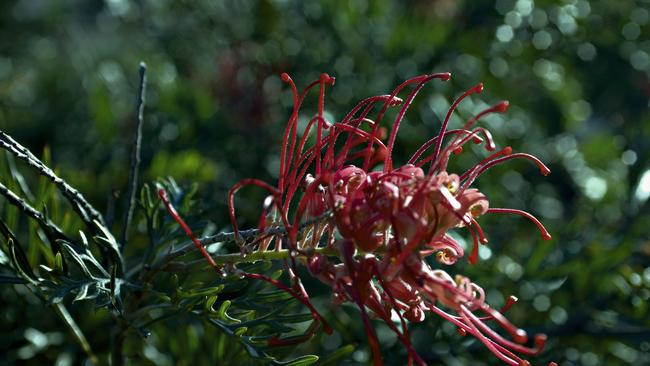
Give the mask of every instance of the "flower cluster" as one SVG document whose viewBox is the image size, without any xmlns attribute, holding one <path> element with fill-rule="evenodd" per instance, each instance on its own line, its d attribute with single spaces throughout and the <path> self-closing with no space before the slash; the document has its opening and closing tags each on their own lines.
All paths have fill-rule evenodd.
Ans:
<svg viewBox="0 0 650 366">
<path fill-rule="evenodd" d="M 457 129 L 448 129 L 450 118 L 461 101 L 469 95 L 483 92 L 482 83 L 469 89 L 453 102 L 444 119 L 439 133 L 421 146 L 403 166 L 394 167 L 392 155 L 400 123 L 414 98 L 427 82 L 435 79 L 446 81 L 451 78 L 448 72 L 414 77 L 402 83 L 389 95 L 370 97 L 360 102 L 338 123 L 327 121 L 323 115 L 325 86 L 334 84 L 334 78 L 324 74 L 299 93 L 292 79 L 284 73 L 281 79 L 291 86 L 295 106 L 283 135 L 279 176 L 277 187 L 256 179 L 246 179 L 236 184 L 229 193 L 230 218 L 244 254 L 253 251 L 285 250 L 291 253 L 288 269 L 292 288 L 260 275 L 240 273 L 244 276 L 265 280 L 289 292 L 311 309 L 317 324 L 321 321 L 329 331 L 327 324 L 310 304 L 305 290 L 295 272 L 296 262 L 303 262 L 313 276 L 333 288 L 333 302 L 354 302 L 361 312 L 376 366 L 382 364 L 378 341 L 370 317 L 382 319 L 397 335 L 408 351 L 408 363 L 424 364 L 410 342 L 407 322 L 422 322 L 428 314 L 434 313 L 454 324 L 462 335 L 470 334 L 482 342 L 497 357 L 510 365 L 529 364 L 522 356 L 539 354 L 547 338 L 541 334 L 535 336 L 531 347 L 526 333 L 509 322 L 502 314 L 517 300 L 513 295 L 499 312 L 486 303 L 483 289 L 462 274 L 453 277 L 441 268 L 452 265 L 464 256 L 464 249 L 448 232 L 455 228 L 466 228 L 474 241 L 468 260 L 473 264 L 477 262 L 479 245 L 487 244 L 487 238 L 477 220 L 482 214 L 509 213 L 523 216 L 533 222 L 547 241 L 552 237 L 536 218 L 524 211 L 491 207 L 486 195 L 471 186 L 478 177 L 493 166 L 512 159 L 527 159 L 536 164 L 544 176 L 551 171 L 539 160 L 530 154 L 514 153 L 509 146 L 498 150 L 488 129 L 475 124 L 486 114 L 506 112 L 508 102 L 501 102 L 481 112 Z M 271 225 L 279 225 L 287 229 L 285 234 L 262 235 L 247 244 L 239 235 L 234 206 L 234 195 L 245 185 L 257 186 L 270 192 L 258 221 L 262 230 Z M 447 172 L 448 161 L 454 156 L 461 153 L 466 144 L 482 145 L 490 154 L 462 174 Z M 298 133 L 299 112 L 308 91 L 318 89 L 318 111 L 302 132 Z M 380 125 L 389 108 L 399 108 L 389 128 Z M 414 86 L 404 100 L 397 95 L 409 86 Z M 369 118 L 370 112 L 379 108 L 374 120 Z M 283 344 L 281 339 L 274 339 L 272 344 Z M 501 334 L 492 328 L 502 328 Z"/>
</svg>

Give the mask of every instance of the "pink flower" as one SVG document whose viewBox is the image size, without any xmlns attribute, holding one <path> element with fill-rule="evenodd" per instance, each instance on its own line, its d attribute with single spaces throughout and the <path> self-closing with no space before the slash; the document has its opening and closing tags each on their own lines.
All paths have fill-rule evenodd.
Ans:
<svg viewBox="0 0 650 366">
<path fill-rule="evenodd" d="M 503 309 L 497 311 L 485 303 L 484 290 L 465 276 L 451 276 L 446 270 L 431 267 L 424 258 L 432 255 L 443 268 L 453 265 L 464 256 L 464 248 L 448 233 L 458 228 L 467 229 L 474 241 L 468 262 L 475 264 L 478 259 L 478 247 L 489 242 L 477 220 L 483 215 L 494 213 L 510 213 L 526 217 L 536 225 L 545 240 L 552 238 L 542 224 L 532 215 L 520 210 L 491 207 L 488 197 L 471 184 L 491 167 L 513 159 L 527 159 L 536 164 L 544 175 L 551 172 L 540 160 L 529 154 L 512 152 L 510 146 L 497 150 L 491 134 L 486 128 L 474 125 L 489 113 L 505 113 L 508 102 L 501 102 L 481 112 L 457 129 L 448 129 L 450 118 L 461 101 L 469 95 L 481 93 L 484 85 L 479 84 L 463 93 L 452 103 L 437 135 L 424 143 L 403 166 L 395 167 L 392 154 L 401 122 L 412 101 L 427 82 L 435 79 L 447 81 L 451 76 L 448 72 L 414 77 L 401 84 L 389 95 L 370 97 L 360 102 L 339 122 L 326 121 L 323 114 L 325 87 L 334 84 L 334 78 L 324 74 L 300 93 L 289 76 L 282 73 L 282 80 L 289 84 L 293 93 L 294 109 L 283 135 L 278 186 L 248 178 L 235 185 L 229 192 L 230 215 L 235 233 L 239 238 L 234 206 L 234 195 L 244 185 L 256 185 L 270 194 L 260 220 L 262 228 L 269 224 L 264 220 L 272 209 L 277 213 L 278 221 L 272 224 L 285 226 L 287 237 L 276 236 L 274 250 L 287 249 L 292 255 L 289 271 L 292 289 L 280 283 L 273 284 L 287 290 L 311 309 L 315 320 L 327 324 L 311 305 L 294 269 L 296 261 L 304 263 L 312 275 L 333 288 L 333 302 L 353 302 L 359 307 L 373 353 L 374 365 L 382 364 L 381 353 L 369 314 L 382 319 L 397 335 L 408 351 L 408 363 L 424 364 L 410 342 L 406 320 L 417 323 L 434 313 L 454 324 L 462 335 L 470 334 L 482 342 L 497 357 L 510 365 L 528 364 L 521 356 L 541 353 L 546 336 L 536 335 L 531 348 L 525 332 L 511 324 L 502 314 L 517 300 L 512 296 Z M 465 172 L 453 173 L 447 171 L 449 161 L 470 143 L 483 146 L 490 154 Z M 319 94 L 318 111 L 299 136 L 297 122 L 301 105 L 307 93 L 318 85 Z M 397 116 L 387 129 L 380 126 L 387 108 L 398 108 Z M 315 219 L 330 211 L 332 219 L 317 220 L 300 232 L 301 222 Z M 415 86 L 403 101 L 396 96 L 408 86 Z M 336 261 L 320 252 L 324 249 L 339 254 Z M 271 250 L 268 239 L 264 245 L 258 245 L 256 250 Z M 391 319 L 396 313 L 402 321 L 398 328 Z M 308 136 L 313 133 L 316 143 L 307 147 Z M 374 121 L 368 117 L 377 106 L 379 110 Z M 270 280 L 260 275 L 246 274 L 251 278 Z M 501 328 L 509 337 L 498 334 L 493 327 Z"/>
</svg>

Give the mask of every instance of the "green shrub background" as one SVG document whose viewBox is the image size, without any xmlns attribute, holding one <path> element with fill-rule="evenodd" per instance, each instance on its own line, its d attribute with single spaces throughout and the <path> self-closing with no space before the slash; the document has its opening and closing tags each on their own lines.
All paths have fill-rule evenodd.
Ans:
<svg viewBox="0 0 650 366">
<path fill-rule="evenodd" d="M 512 293 L 521 300 L 510 312 L 510 319 L 530 332 L 543 331 L 549 335 L 548 350 L 532 362 L 539 365 L 552 360 L 564 365 L 621 365 L 650 363 L 650 233 L 650 110 L 650 3 L 646 1 L 586 0 L 408 1 L 162 1 L 158 0 L 56 1 L 0 1 L 0 128 L 40 155 L 47 150 L 58 173 L 105 211 L 111 192 L 122 192 L 115 204 L 123 210 L 138 81 L 138 61 L 148 63 L 148 84 L 143 143 L 143 181 L 171 175 L 182 185 L 198 184 L 199 216 L 218 230 L 229 230 L 225 201 L 228 187 L 245 176 L 274 181 L 278 169 L 281 134 L 292 104 L 289 90 L 278 77 L 285 70 L 302 87 L 325 71 L 338 79 L 326 93 L 326 112 L 337 121 L 358 101 L 368 96 L 386 93 L 404 79 L 421 73 L 451 71 L 452 81 L 428 85 L 413 104 L 397 139 L 398 162 L 437 131 L 451 99 L 482 80 L 486 91 L 461 105 L 457 115 L 466 118 L 483 106 L 506 98 L 512 106 L 507 114 L 486 119 L 498 145 L 537 155 L 551 167 L 552 175 L 542 178 L 533 166 L 518 161 L 492 170 L 476 183 L 494 206 L 525 209 L 542 219 L 555 239 L 544 243 L 529 221 L 508 216 L 484 217 L 481 222 L 491 241 L 478 266 L 462 263 L 455 268 L 486 288 L 488 300 L 497 307 Z M 0 286 L 0 364 L 83 364 L 84 355 L 55 315 L 20 285 Z M 127 351 L 134 364 L 183 365 L 220 363 L 215 350 L 227 341 L 216 330 L 181 316 L 153 325 L 150 338 L 128 337 Z M 479 342 L 456 335 L 455 329 L 432 316 L 411 330 L 416 348 L 434 365 L 499 364 Z M 359 345 L 346 364 L 363 364 L 369 358 L 364 333 L 356 308 L 329 306 L 327 290 L 312 282 L 318 303 L 338 329 L 334 336 L 319 336 L 291 352 L 327 355 L 347 344 Z M 108 353 L 110 329 L 106 313 L 87 303 L 69 307 L 99 355 Z M 254 227 L 262 195 L 247 189 L 237 202 L 246 227 Z M 387 328 L 378 326 L 387 365 L 404 363 L 405 352 Z M 485 155 L 477 149 L 477 154 L 465 153 L 454 167 L 460 171 Z M 142 235 L 133 238 L 132 253 L 143 250 L 145 241 Z M 307 99 L 305 117 L 315 110 L 316 97 Z"/>
</svg>

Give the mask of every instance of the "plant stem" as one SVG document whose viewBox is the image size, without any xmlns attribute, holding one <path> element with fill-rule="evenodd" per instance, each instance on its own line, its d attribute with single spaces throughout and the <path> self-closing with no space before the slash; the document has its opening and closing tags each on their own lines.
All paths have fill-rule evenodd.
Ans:
<svg viewBox="0 0 650 366">
<path fill-rule="evenodd" d="M 146 64 L 141 61 L 139 70 L 140 76 L 140 83 L 136 107 L 137 122 L 132 149 L 131 165 L 128 188 L 128 206 L 123 229 L 120 249 L 123 251 L 128 239 L 128 234 L 134 211 L 138 179 L 139 168 L 141 160 L 141 145 L 142 135 L 143 117 L 147 77 L 146 74 Z"/>
<path fill-rule="evenodd" d="M 218 255 L 213 255 L 212 258 L 216 264 L 231 264 L 252 263 L 261 260 L 276 260 L 287 259 L 291 257 L 290 251 L 286 249 L 277 251 L 273 250 L 267 251 L 257 251 L 244 255 L 240 253 L 234 253 Z M 321 247 L 316 249 L 312 252 L 330 256 L 338 256 L 339 252 L 335 248 L 329 247 Z M 205 262 L 205 259 L 201 259 L 187 263 L 189 268 L 195 263 Z"/>
<path fill-rule="evenodd" d="M 67 182 L 56 175 L 53 170 L 48 167 L 31 153 L 29 150 L 21 145 L 7 134 L 0 130 L 0 147 L 8 151 L 18 158 L 24 161 L 29 165 L 34 168 L 42 175 L 46 177 L 56 185 L 63 195 L 71 204 L 73 209 L 81 218 L 91 230 L 94 230 L 93 220 L 97 221 L 104 226 L 104 220 L 102 216 L 84 197 L 81 193 L 67 183 Z"/>
<path fill-rule="evenodd" d="M 63 238 L 73 243 L 73 241 L 68 239 L 61 229 L 52 222 L 42 213 L 34 208 L 16 194 L 1 183 L 0 184 L 0 195 L 4 196 L 8 202 L 16 207 L 22 212 L 36 221 L 44 227 L 56 234 L 58 238 Z"/>
</svg>

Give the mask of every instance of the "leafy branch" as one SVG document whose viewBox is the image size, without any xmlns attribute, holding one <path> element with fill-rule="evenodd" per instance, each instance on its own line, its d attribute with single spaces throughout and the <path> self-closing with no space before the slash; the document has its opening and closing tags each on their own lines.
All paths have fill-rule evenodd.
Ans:
<svg viewBox="0 0 650 366">
<path fill-rule="evenodd" d="M 0 146 L 12 154 L 19 159 L 24 161 L 30 166 L 34 168 L 40 174 L 51 180 L 61 192 L 66 199 L 71 203 L 74 210 L 79 215 L 89 228 L 93 227 L 93 221 L 98 221 L 100 224 L 105 225 L 103 217 L 84 197 L 80 192 L 71 186 L 64 180 L 59 177 L 48 167 L 37 158 L 26 148 L 14 140 L 11 136 L 0 130 Z"/>
</svg>

